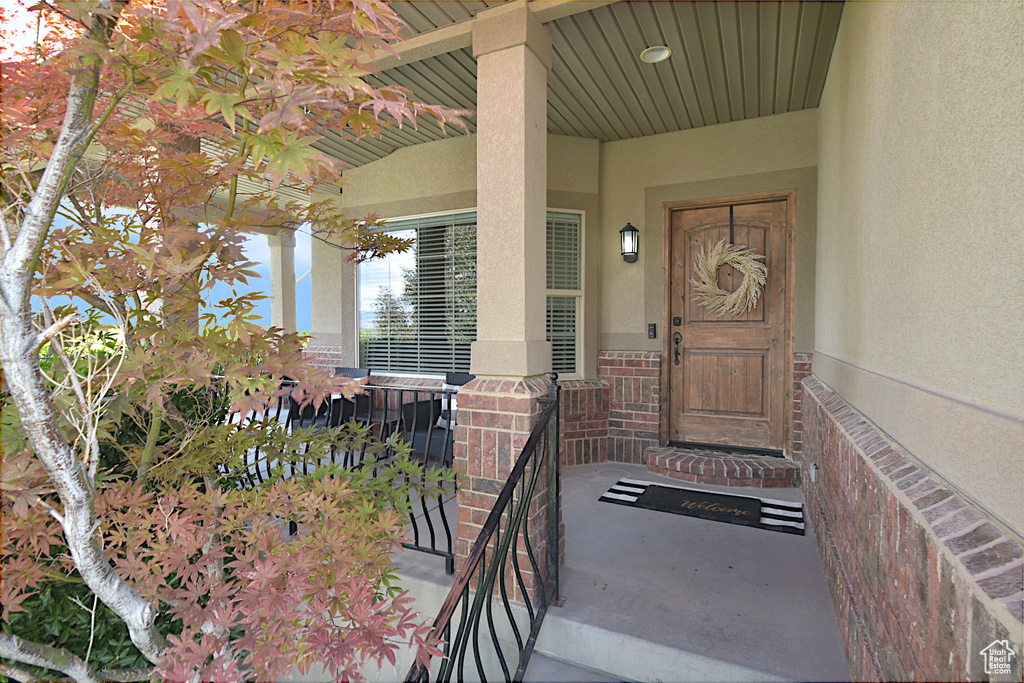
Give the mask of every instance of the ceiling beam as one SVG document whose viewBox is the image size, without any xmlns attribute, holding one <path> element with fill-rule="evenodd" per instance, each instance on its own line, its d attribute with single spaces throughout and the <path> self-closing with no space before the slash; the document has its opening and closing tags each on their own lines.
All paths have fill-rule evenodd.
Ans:
<svg viewBox="0 0 1024 683">
<path fill-rule="evenodd" d="M 600 7 L 611 4 L 619 0 L 531 0 L 530 5 L 535 17 L 543 23 L 547 23 L 559 19 L 581 13 L 591 11 Z"/>
<path fill-rule="evenodd" d="M 375 56 L 377 70 L 384 71 L 395 67 L 420 61 L 436 56 L 471 47 L 473 27 L 477 17 L 495 8 L 487 8 L 472 18 L 426 32 L 417 34 L 393 45 L 397 55 L 379 49 Z M 529 4 L 534 14 L 543 24 L 575 14 L 590 11 L 620 0 L 530 0 Z M 368 64 L 369 59 L 361 60 Z"/>
<path fill-rule="evenodd" d="M 379 49 L 376 54 L 376 67 L 380 72 L 402 65 L 417 62 L 432 57 L 472 46 L 472 30 L 476 18 L 472 18 L 451 25 L 414 35 L 394 45 L 397 55 Z"/>
</svg>

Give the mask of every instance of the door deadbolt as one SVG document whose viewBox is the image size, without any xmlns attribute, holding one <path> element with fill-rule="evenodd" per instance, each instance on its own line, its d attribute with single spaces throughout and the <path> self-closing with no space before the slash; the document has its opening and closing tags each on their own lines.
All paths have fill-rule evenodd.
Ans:
<svg viewBox="0 0 1024 683">
<path fill-rule="evenodd" d="M 678 316 L 674 317 L 673 316 L 672 322 L 673 326 L 680 326 L 682 323 L 682 318 Z"/>
</svg>

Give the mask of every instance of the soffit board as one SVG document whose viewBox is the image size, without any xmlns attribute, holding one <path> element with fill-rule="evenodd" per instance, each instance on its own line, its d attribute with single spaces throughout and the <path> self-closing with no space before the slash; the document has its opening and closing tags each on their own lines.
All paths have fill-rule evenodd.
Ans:
<svg viewBox="0 0 1024 683">
<path fill-rule="evenodd" d="M 818 107 L 844 3 L 827 1 L 773 2 L 631 0 L 611 3 L 550 21 L 554 60 L 548 79 L 548 129 L 550 133 L 614 141 Z M 460 109 L 475 110 L 476 64 L 469 47 L 384 70 L 373 79 L 377 84 L 406 86 L 417 99 Z M 328 133 L 317 147 L 355 167 L 383 157 L 401 147 L 442 139 L 446 135 L 434 121 L 422 119 L 416 127 L 388 128 L 381 137 L 353 142 Z M 502 3 L 498 0 L 402 0 L 390 3 L 407 24 L 409 37 L 467 21 L 480 11 Z M 671 59 L 659 64 L 644 64 L 637 57 L 644 47 L 663 44 L 673 49 Z M 449 127 L 449 134 L 461 134 L 461 129 Z M 469 119 L 469 132 L 475 131 L 475 121 Z"/>
</svg>

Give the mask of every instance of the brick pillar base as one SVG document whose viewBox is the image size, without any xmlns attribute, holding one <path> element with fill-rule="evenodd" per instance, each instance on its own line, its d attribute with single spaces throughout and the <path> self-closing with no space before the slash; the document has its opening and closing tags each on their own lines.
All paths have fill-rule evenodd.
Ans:
<svg viewBox="0 0 1024 683">
<path fill-rule="evenodd" d="M 455 543 L 456 565 L 460 570 L 494 505 L 546 404 L 538 400 L 548 396 L 548 380 L 544 378 L 528 378 L 522 381 L 491 379 L 475 379 L 458 392 L 458 424 L 455 428 L 454 463 L 459 476 L 457 534 Z M 547 561 L 547 460 L 537 479 L 528 515 L 528 529 L 534 557 L 542 576 L 546 575 Z M 537 584 L 525 547 L 520 538 L 517 542 L 518 561 L 524 575 L 524 581 L 534 603 L 538 599 Z M 522 602 L 523 595 L 513 576 L 510 561 L 506 574 L 510 597 Z M 533 473 L 529 466 L 524 474 L 528 477 Z M 491 542 L 487 556 L 490 563 Z M 516 486 L 516 500 L 520 489 Z"/>
</svg>

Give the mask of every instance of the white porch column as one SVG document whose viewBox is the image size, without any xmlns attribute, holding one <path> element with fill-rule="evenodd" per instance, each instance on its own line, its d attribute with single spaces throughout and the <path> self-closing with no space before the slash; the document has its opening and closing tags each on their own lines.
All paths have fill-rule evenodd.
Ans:
<svg viewBox="0 0 1024 683">
<path fill-rule="evenodd" d="M 271 325 L 282 328 L 287 332 L 296 332 L 296 308 L 294 250 L 296 241 L 294 231 L 284 230 L 274 234 L 268 234 L 267 239 L 270 250 L 270 285 Z"/>
<path fill-rule="evenodd" d="M 473 28 L 473 50 L 478 62 L 477 83 L 477 185 L 478 209 L 477 260 L 477 341 L 472 344 L 471 372 L 478 375 L 524 378 L 551 371 L 551 345 L 546 340 L 545 253 L 546 190 L 547 186 L 546 77 L 551 64 L 551 43 L 548 31 L 533 15 L 526 2 L 518 0 L 480 13 Z"/>
<path fill-rule="evenodd" d="M 312 346 L 333 347 L 333 351 L 341 354 L 335 365 L 354 367 L 359 366 L 357 298 L 358 300 L 357 267 L 348 260 L 348 251 L 343 249 L 338 238 L 331 238 L 326 242 L 319 239 L 313 240 L 311 248 L 311 285 L 312 301 L 311 320 Z"/>
</svg>

